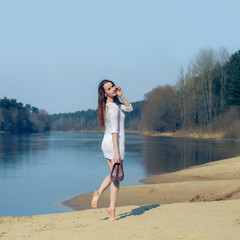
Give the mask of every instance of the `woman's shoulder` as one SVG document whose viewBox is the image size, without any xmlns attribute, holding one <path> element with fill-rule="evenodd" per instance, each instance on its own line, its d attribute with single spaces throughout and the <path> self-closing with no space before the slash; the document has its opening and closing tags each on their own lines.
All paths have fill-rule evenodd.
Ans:
<svg viewBox="0 0 240 240">
<path fill-rule="evenodd" d="M 119 108 L 119 107 L 116 103 L 112 102 L 108 102 L 107 104 L 106 102 L 106 106 L 110 108 Z"/>
<path fill-rule="evenodd" d="M 106 103 L 106 108 L 107 106 L 106 110 L 107 108 L 107 112 L 115 112 L 119 110 L 119 107 L 116 103 L 112 102 L 108 102 L 110 103 Z"/>
</svg>

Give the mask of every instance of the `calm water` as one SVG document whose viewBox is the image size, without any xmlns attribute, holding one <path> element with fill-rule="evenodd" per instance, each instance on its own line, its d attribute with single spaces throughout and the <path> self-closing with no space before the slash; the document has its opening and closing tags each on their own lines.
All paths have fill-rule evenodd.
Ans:
<svg viewBox="0 0 240 240">
<path fill-rule="evenodd" d="M 48 133 L 46 134 L 0 134 L 0 216 L 8 215 L 19 216 L 62 212 L 71 210 L 61 205 L 61 202 L 82 193 L 88 192 L 97 189 L 105 176 L 109 173 L 109 169 L 101 151 L 100 147 L 103 135 L 102 133 Z M 126 143 L 125 178 L 121 185 L 137 185 L 142 178 L 155 174 L 175 171 L 192 166 L 226 158 L 240 155 L 240 144 L 228 141 L 199 140 L 161 137 L 147 137 L 145 136 L 126 134 Z"/>
</svg>

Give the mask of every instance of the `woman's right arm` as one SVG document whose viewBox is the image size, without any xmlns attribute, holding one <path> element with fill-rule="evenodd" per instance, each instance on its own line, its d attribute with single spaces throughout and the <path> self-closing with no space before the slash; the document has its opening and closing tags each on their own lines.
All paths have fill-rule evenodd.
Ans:
<svg viewBox="0 0 240 240">
<path fill-rule="evenodd" d="M 112 133 L 112 138 L 114 150 L 114 157 L 113 161 L 116 163 L 119 163 L 120 162 L 120 158 L 118 146 L 118 133 Z"/>
<path fill-rule="evenodd" d="M 109 114 L 111 130 L 113 146 L 114 150 L 114 157 L 113 161 L 117 163 L 121 162 L 120 161 L 120 158 L 118 144 L 118 128 L 119 122 L 118 124 L 119 118 L 119 109 L 117 105 L 111 105 L 111 109 L 109 109 L 110 114 Z"/>
</svg>

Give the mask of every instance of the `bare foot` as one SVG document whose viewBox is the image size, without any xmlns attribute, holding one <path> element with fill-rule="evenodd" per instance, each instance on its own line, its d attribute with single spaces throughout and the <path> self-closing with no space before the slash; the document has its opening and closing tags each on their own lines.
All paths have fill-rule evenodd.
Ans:
<svg viewBox="0 0 240 240">
<path fill-rule="evenodd" d="M 112 211 L 109 207 L 107 210 L 110 216 L 110 221 L 116 221 L 115 216 L 115 211 L 114 210 Z"/>
<path fill-rule="evenodd" d="M 100 197 L 98 191 L 94 191 L 92 200 L 91 205 L 92 208 L 97 208 L 98 206 L 98 201 Z"/>
</svg>

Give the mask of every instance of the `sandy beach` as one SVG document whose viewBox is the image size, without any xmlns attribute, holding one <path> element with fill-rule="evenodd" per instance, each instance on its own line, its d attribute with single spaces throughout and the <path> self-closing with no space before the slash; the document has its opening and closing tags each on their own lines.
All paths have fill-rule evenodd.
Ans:
<svg viewBox="0 0 240 240">
<path fill-rule="evenodd" d="M 25 217 L 12 217 L 8 216 L 0 218 L 0 239 L 37 239 L 56 239 L 61 240 L 90 239 L 154 239 L 193 240 L 197 239 L 206 240 L 236 240 L 240 240 L 240 157 L 213 162 L 172 173 L 152 176 L 141 181 L 148 184 L 142 185 L 121 187 L 116 215 L 118 220 L 114 222 L 109 221 L 109 217 L 106 210 L 109 202 L 109 191 L 106 191 L 100 201 L 98 209 L 89 209 L 92 193 L 83 194 L 64 202 L 65 205 L 70 206 L 74 209 L 85 209 L 85 210 L 55 214 L 38 215 Z"/>
</svg>

